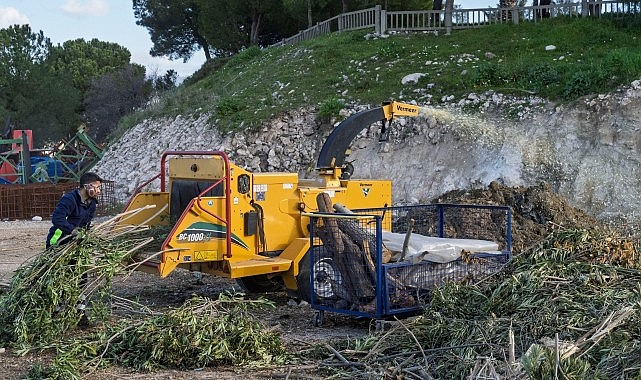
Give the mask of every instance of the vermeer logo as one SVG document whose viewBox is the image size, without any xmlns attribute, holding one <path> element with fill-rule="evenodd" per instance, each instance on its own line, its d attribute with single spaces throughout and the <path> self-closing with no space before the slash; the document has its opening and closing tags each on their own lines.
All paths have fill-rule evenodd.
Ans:
<svg viewBox="0 0 641 380">
<path fill-rule="evenodd" d="M 364 196 L 365 197 L 367 197 L 371 188 L 367 187 L 365 187 L 361 188 L 361 189 Z"/>
<path fill-rule="evenodd" d="M 416 109 L 412 107 L 402 106 L 398 104 L 396 104 L 396 107 L 397 111 L 412 112 L 416 111 L 414 110 Z"/>
</svg>

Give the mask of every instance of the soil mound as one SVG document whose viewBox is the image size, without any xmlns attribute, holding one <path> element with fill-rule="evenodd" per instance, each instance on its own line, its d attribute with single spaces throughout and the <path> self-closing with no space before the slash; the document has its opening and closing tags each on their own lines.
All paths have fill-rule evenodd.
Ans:
<svg viewBox="0 0 641 380">
<path fill-rule="evenodd" d="M 485 189 L 461 190 L 454 190 L 443 194 L 431 201 L 437 203 L 504 205 L 509 206 L 512 211 L 512 242 L 513 252 L 518 254 L 528 247 L 542 240 L 555 230 L 560 228 L 569 229 L 577 228 L 584 229 L 601 229 L 605 228 L 592 216 L 580 209 L 571 206 L 566 198 L 554 192 L 546 182 L 537 186 L 527 187 L 509 187 L 492 181 Z"/>
</svg>

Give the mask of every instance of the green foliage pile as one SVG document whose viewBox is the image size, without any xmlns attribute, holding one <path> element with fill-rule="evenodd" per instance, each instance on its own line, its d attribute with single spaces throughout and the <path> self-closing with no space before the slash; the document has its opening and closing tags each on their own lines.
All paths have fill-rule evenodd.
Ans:
<svg viewBox="0 0 641 380">
<path fill-rule="evenodd" d="M 108 228 L 82 231 L 72 240 L 65 244 L 52 247 L 18 269 L 12 279 L 8 293 L 0 295 L 0 346 L 10 345 L 23 349 L 49 343 L 57 340 L 71 329 L 77 326 L 85 314 L 81 306 L 91 302 L 91 320 L 98 321 L 106 319 L 108 315 L 108 298 L 113 277 L 121 271 L 137 248 L 149 242 L 149 239 L 130 239 L 114 238 Z"/>
<path fill-rule="evenodd" d="M 421 318 L 365 342 L 344 342 L 345 357 L 356 363 L 352 370 L 367 368 L 369 372 L 389 375 L 391 370 L 403 374 L 405 369 L 426 373 L 435 378 L 460 378 L 484 365 L 509 378 L 519 378 L 524 375 L 537 379 L 561 378 L 570 379 L 588 379 L 639 378 L 641 374 L 641 258 L 637 244 L 606 232 L 576 229 L 556 231 L 536 246 L 514 258 L 502 272 L 477 284 L 450 283 L 433 291 L 433 298 Z M 514 362 L 509 359 L 514 352 Z"/>
<path fill-rule="evenodd" d="M 197 368 L 226 364 L 260 365 L 280 363 L 289 360 L 278 333 L 268 330 L 253 317 L 252 311 L 259 308 L 274 308 L 274 303 L 263 299 L 243 300 L 242 294 L 220 295 L 217 300 L 194 297 L 179 308 L 160 313 L 140 308 L 135 302 L 112 296 L 111 285 L 115 275 L 125 274 L 139 265 L 132 260 L 139 249 L 149 244 L 163 230 L 152 230 L 145 227 L 118 224 L 127 217 L 120 215 L 89 230 L 82 231 L 72 240 L 43 252 L 32 261 L 21 266 L 13 277 L 8 291 L 0 296 L 0 347 L 13 347 L 20 355 L 36 349 L 44 350 L 55 349 L 55 357 L 49 366 L 35 365 L 30 369 L 29 379 L 80 379 L 83 374 L 114 363 L 138 370 L 150 370 L 163 367 L 178 368 Z M 129 303 L 135 307 L 137 315 L 114 320 L 111 310 L 112 302 Z M 78 330 L 81 320 L 93 327 L 89 330 Z"/>
<path fill-rule="evenodd" d="M 218 128 L 230 130 L 255 126 L 289 109 L 312 105 L 321 106 L 337 99 L 344 103 L 377 104 L 387 100 L 414 100 L 421 104 L 439 104 L 451 95 L 454 102 L 463 99 L 471 92 L 493 91 L 520 96 L 533 94 L 557 102 L 570 101 L 589 94 L 608 92 L 641 77 L 641 53 L 637 47 L 641 38 L 641 26 L 636 15 L 616 17 L 604 15 L 600 18 L 557 17 L 533 23 L 489 25 L 474 29 L 453 31 L 450 35 L 422 33 L 393 34 L 386 38 L 365 38 L 372 33 L 366 30 L 331 34 L 293 45 L 265 49 L 251 48 L 224 60 L 224 65 L 207 65 L 207 70 L 198 73 L 197 80 L 188 80 L 182 90 L 164 98 L 154 107 L 124 120 L 120 127 L 125 129 L 146 118 L 198 112 L 211 112 Z M 416 84 L 401 85 L 401 78 L 415 72 L 426 73 Z M 547 45 L 555 45 L 555 50 L 545 50 Z"/>
<path fill-rule="evenodd" d="M 117 364 L 144 371 L 162 368 L 190 369 L 221 365 L 254 365 L 281 364 L 289 359 L 277 333 L 269 331 L 251 315 L 252 309 L 274 307 L 273 303 L 264 299 L 244 300 L 240 294 L 222 295 L 216 300 L 194 297 L 180 307 L 161 314 L 147 315 L 136 320 L 126 319 L 110 324 L 95 334 L 75 339 L 57 346 L 57 356 L 50 367 L 34 366 L 30 374 L 30 378 L 79 379 L 80 375 L 111 364 Z"/>
</svg>

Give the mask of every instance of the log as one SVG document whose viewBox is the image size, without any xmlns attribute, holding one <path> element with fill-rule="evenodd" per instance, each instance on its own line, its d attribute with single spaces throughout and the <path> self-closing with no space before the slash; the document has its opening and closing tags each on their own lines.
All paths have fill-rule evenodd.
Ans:
<svg viewBox="0 0 641 380">
<path fill-rule="evenodd" d="M 412 233 L 415 222 L 415 220 L 414 219 L 410 219 L 408 229 L 406 232 L 406 234 L 403 245 L 401 254 L 400 259 L 399 261 L 403 261 L 405 258 L 407 251 L 409 243 L 410 237 Z"/>
<path fill-rule="evenodd" d="M 385 264 L 390 262 L 392 258 L 392 251 L 383 245 L 381 255 L 382 263 Z M 363 248 L 364 252 L 366 252 L 372 259 L 375 258 L 376 253 L 371 251 L 370 247 L 370 243 L 369 240 L 363 240 L 361 244 Z"/>
<path fill-rule="evenodd" d="M 316 228 L 316 233 L 323 243 L 326 249 L 336 266 L 341 275 L 343 282 L 341 283 L 336 282 L 333 278 L 328 279 L 331 285 L 333 293 L 340 299 L 347 301 L 350 306 L 355 300 L 352 295 L 354 293 L 352 289 L 351 283 L 344 273 L 344 270 L 341 268 L 340 259 L 342 255 L 336 252 L 336 246 L 332 234 L 328 232 L 324 225 Z"/>
<path fill-rule="evenodd" d="M 345 292 L 334 289 L 334 293 L 345 300 L 356 303 L 358 298 L 363 298 L 375 296 L 375 282 L 371 279 L 375 278 L 375 274 L 369 273 L 369 269 L 363 260 L 364 253 L 360 247 L 354 243 L 353 239 L 339 228 L 339 224 L 337 218 L 327 217 L 322 217 L 324 226 L 323 232 L 320 237 L 342 276 Z M 317 197 L 317 202 L 319 211 L 325 213 L 334 213 L 329 195 L 325 193 L 319 193 Z"/>
<path fill-rule="evenodd" d="M 335 252 L 339 254 L 345 249 L 342 243 L 341 232 L 337 222 L 336 218 L 322 218 L 326 230 L 331 236 L 330 242 L 322 242 L 330 247 L 335 248 Z M 317 195 L 317 205 L 320 212 L 325 213 L 333 213 L 332 205 L 330 197 L 327 193 L 322 192 Z"/>
<path fill-rule="evenodd" d="M 376 261 L 376 238 L 375 234 L 362 227 L 358 221 L 359 220 L 341 219 L 337 221 L 340 229 L 351 237 L 353 241 L 357 242 L 365 252 L 371 255 L 371 260 Z M 338 213 L 345 214 L 353 214 L 355 213 L 345 206 L 339 203 L 333 205 L 333 209 Z M 382 263 L 389 263 L 392 255 L 390 250 L 383 246 L 382 249 Z M 365 244 L 367 241 L 367 247 Z"/>
<path fill-rule="evenodd" d="M 327 217 L 323 219 L 327 232 L 320 237 L 331 253 L 334 261 L 343 278 L 343 285 L 332 284 L 333 291 L 340 298 L 349 303 L 351 308 L 357 307 L 363 312 L 376 305 L 376 300 L 371 300 L 376 294 L 376 280 L 377 268 L 375 263 L 376 257 L 376 238 L 375 234 L 363 227 L 357 219 L 335 218 Z M 389 294 L 389 300 L 394 306 L 406 307 L 413 306 L 415 301 L 411 295 L 405 290 L 406 286 L 394 276 L 388 273 L 386 278 Z M 322 192 L 317 198 L 319 211 L 326 213 L 332 213 L 334 209 L 338 213 L 347 214 L 354 214 L 350 209 L 338 203 L 332 207 L 330 196 Z M 382 262 L 386 263 L 391 260 L 392 252 L 384 246 L 381 255 Z M 335 247 L 341 247 L 340 251 Z M 339 238 L 341 242 L 336 241 Z"/>
<path fill-rule="evenodd" d="M 376 267 L 375 263 L 371 260 L 372 255 L 367 253 L 364 257 L 367 265 L 374 277 L 374 283 L 376 280 Z M 404 288 L 404 285 L 397 279 L 393 276 L 391 274 L 387 273 L 387 281 L 388 285 L 392 285 L 395 288 Z M 364 245 L 366 245 L 367 241 L 363 241 Z M 390 256 L 391 258 L 391 254 L 390 252 Z"/>
<path fill-rule="evenodd" d="M 376 238 L 375 234 L 362 227 L 358 221 L 354 220 L 350 220 L 340 219 L 338 222 L 339 228 L 353 239 L 362 249 L 364 254 L 363 258 L 368 270 L 374 284 L 376 283 Z M 388 273 L 386 277 L 387 284 L 392 288 L 398 290 L 406 287 L 396 278 Z M 393 252 L 383 245 L 381 253 L 381 259 L 383 264 L 391 262 Z M 333 206 L 335 212 L 346 214 L 354 214 L 354 212 L 342 204 L 338 203 Z"/>
<path fill-rule="evenodd" d="M 345 247 L 345 252 L 340 257 L 341 263 L 347 274 L 351 282 L 351 287 L 354 291 L 357 298 L 366 298 L 375 296 L 376 273 L 366 264 L 370 259 L 361 249 L 358 245 L 353 242 L 349 236 L 343 234 L 343 243 Z"/>
<path fill-rule="evenodd" d="M 345 214 L 353 214 L 355 213 L 348 208 L 340 203 L 337 203 L 333 205 L 333 209 L 338 213 Z"/>
</svg>

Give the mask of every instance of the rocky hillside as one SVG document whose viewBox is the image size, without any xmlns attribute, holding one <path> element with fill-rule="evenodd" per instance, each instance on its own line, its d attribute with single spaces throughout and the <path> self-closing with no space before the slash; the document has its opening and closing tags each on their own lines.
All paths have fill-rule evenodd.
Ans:
<svg viewBox="0 0 641 380">
<path fill-rule="evenodd" d="M 515 99 L 497 93 L 471 94 L 459 101 L 451 99 L 437 105 L 428 105 L 422 117 L 397 119 L 394 123 L 390 142 L 378 143 L 378 125 L 373 125 L 354 141 L 350 158 L 356 168 L 354 178 L 386 178 L 394 181 L 394 203 L 401 204 L 425 202 L 451 190 L 486 188 L 492 181 L 508 186 L 531 186 L 545 182 L 557 193 L 567 198 L 571 205 L 586 211 L 600 220 L 636 224 L 641 223 L 641 193 L 639 164 L 641 160 L 641 79 L 613 93 L 591 96 L 570 104 L 554 105 L 534 97 Z M 197 119 L 183 116 L 162 120 L 146 120 L 133 128 L 108 150 L 96 168 L 97 173 L 116 182 L 117 197 L 124 202 L 138 185 L 158 172 L 161 153 L 167 150 L 224 150 L 232 160 L 252 171 L 297 171 L 301 177 L 313 177 L 317 154 L 333 126 L 321 124 L 316 120 L 316 107 L 310 107 L 292 111 L 264 124 L 260 131 L 222 135 L 209 121 L 209 115 L 202 115 Z M 341 112 L 344 116 L 377 105 L 355 105 Z"/>
</svg>

